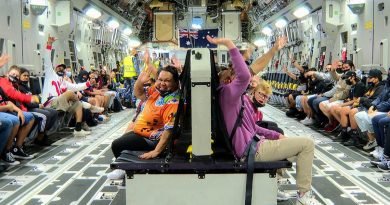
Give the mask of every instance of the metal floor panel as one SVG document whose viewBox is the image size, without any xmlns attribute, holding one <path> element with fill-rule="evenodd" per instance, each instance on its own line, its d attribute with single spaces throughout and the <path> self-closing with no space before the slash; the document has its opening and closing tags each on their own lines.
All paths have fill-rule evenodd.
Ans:
<svg viewBox="0 0 390 205">
<path fill-rule="evenodd" d="M 122 112 L 113 114 L 110 121 L 92 128 L 92 134 L 84 139 L 78 139 L 68 136 L 56 142 L 53 146 L 43 149 L 35 149 L 36 159 L 22 162 L 20 166 L 10 167 L 7 171 L 0 174 L 0 204 L 85 204 L 102 205 L 125 204 L 125 191 L 121 180 L 110 181 L 105 177 L 109 171 L 109 164 L 113 158 L 110 148 L 111 142 L 123 133 L 134 112 L 133 110 L 126 110 Z M 324 204 L 390 204 L 390 175 L 381 173 L 375 168 L 369 167 L 369 155 L 362 151 L 345 147 L 340 144 L 332 142 L 328 135 L 305 126 L 294 119 L 288 118 L 280 109 L 267 105 L 263 110 L 265 119 L 276 121 L 288 137 L 301 136 L 310 136 L 316 141 L 316 151 L 313 166 L 313 188 L 316 198 Z M 284 182 L 280 187 L 290 193 L 296 192 L 295 179 L 295 164 L 292 169 L 287 169 Z M 286 205 L 295 204 L 295 199 L 278 203 L 278 205 Z"/>
</svg>

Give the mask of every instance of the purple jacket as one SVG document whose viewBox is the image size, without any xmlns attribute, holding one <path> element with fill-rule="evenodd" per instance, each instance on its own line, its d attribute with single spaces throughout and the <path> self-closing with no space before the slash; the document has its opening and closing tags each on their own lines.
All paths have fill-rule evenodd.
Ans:
<svg viewBox="0 0 390 205">
<path fill-rule="evenodd" d="M 250 72 L 242 56 L 237 48 L 229 50 L 229 51 L 235 73 L 235 78 L 230 84 L 223 84 L 218 87 L 220 93 L 219 98 L 221 109 L 222 110 L 228 133 L 230 135 L 236 120 L 238 116 L 241 104 L 241 96 L 245 91 L 250 81 L 251 77 Z M 254 109 L 251 109 L 252 103 L 246 95 L 244 97 L 244 104 L 245 108 L 243 114 L 242 125 L 237 128 L 232 140 L 233 148 L 235 155 L 240 158 L 243 156 L 245 149 L 247 145 L 255 134 L 262 136 L 258 144 L 258 146 L 266 139 L 270 139 L 274 140 L 279 138 L 279 133 L 258 126 L 253 118 L 254 114 Z"/>
</svg>

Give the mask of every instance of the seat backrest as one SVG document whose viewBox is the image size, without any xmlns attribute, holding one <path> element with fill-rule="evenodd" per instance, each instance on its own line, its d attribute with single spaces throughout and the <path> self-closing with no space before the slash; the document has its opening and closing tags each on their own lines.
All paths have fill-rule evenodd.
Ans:
<svg viewBox="0 0 390 205">
<path fill-rule="evenodd" d="M 222 110 L 221 109 L 219 99 L 219 93 L 217 89 L 219 85 L 218 69 L 215 63 L 211 63 L 211 77 L 212 75 L 211 84 L 212 106 L 211 105 L 212 115 L 211 114 L 212 119 L 212 137 L 214 142 L 212 146 L 213 152 L 214 157 L 221 158 L 226 158 L 233 159 L 235 158 L 233 152 L 231 140 L 228 134 Z M 213 60 L 213 55 L 209 55 L 211 56 L 211 62 L 215 61 Z"/>
<path fill-rule="evenodd" d="M 170 160 L 173 154 L 180 155 L 185 154 L 188 146 L 191 145 L 192 134 L 191 117 L 191 92 L 190 65 L 191 49 L 187 53 L 186 59 L 183 70 L 180 76 L 180 85 L 181 85 L 179 106 L 176 115 L 172 136 L 169 143 L 167 159 L 165 160 Z M 215 63 L 211 63 L 211 115 L 211 131 L 213 142 L 212 146 L 213 152 L 213 156 L 218 158 L 235 159 L 232 148 L 231 141 L 228 134 L 225 123 L 222 110 L 220 109 L 219 102 L 219 95 L 217 88 L 219 85 L 218 70 Z M 210 49 L 210 62 L 214 62 L 212 51 Z"/>
</svg>

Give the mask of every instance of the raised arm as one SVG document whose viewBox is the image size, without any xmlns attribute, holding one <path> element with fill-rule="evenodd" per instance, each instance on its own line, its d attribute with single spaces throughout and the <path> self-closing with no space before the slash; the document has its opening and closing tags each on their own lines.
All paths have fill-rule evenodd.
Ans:
<svg viewBox="0 0 390 205">
<path fill-rule="evenodd" d="M 135 97 L 141 100 L 142 101 L 146 100 L 146 96 L 144 88 L 144 84 L 149 81 L 150 77 L 150 70 L 146 70 L 148 71 L 142 71 L 138 78 L 136 82 L 135 81 L 134 89 L 134 93 Z"/>
<path fill-rule="evenodd" d="M 6 64 L 7 64 L 10 58 L 10 56 L 6 54 L 3 54 L 0 58 L 0 68 L 4 66 Z"/>
<path fill-rule="evenodd" d="M 287 67 L 285 64 L 283 67 L 283 71 L 290 77 L 294 80 L 297 80 L 297 76 L 294 74 L 288 71 Z"/>
<path fill-rule="evenodd" d="M 212 38 L 209 36 L 207 36 L 207 39 L 210 43 L 217 44 L 225 45 L 229 50 L 229 51 L 233 66 L 233 70 L 235 71 L 235 76 L 231 83 L 230 83 L 223 89 L 226 89 L 225 96 L 228 100 L 229 99 L 239 100 L 241 95 L 245 92 L 246 89 L 249 84 L 251 77 L 249 70 L 242 56 L 239 51 L 231 40 L 227 38 Z"/>
<path fill-rule="evenodd" d="M 267 53 L 263 55 L 259 58 L 255 60 L 255 61 L 251 66 L 251 68 L 254 73 L 254 74 L 258 74 L 259 72 L 263 71 L 265 67 L 269 64 L 270 61 L 276 53 L 280 50 L 285 46 L 287 42 L 287 38 L 285 37 L 281 37 L 277 39 L 274 45 Z"/>
</svg>

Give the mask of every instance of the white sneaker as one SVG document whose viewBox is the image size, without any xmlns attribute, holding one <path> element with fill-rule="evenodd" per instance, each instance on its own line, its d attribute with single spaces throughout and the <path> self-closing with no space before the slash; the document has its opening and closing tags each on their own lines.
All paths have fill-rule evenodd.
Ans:
<svg viewBox="0 0 390 205">
<path fill-rule="evenodd" d="M 372 156 L 376 159 L 380 160 L 384 153 L 382 152 L 384 152 L 384 148 L 378 146 L 376 147 L 377 151 L 375 154 L 374 152 Z"/>
<path fill-rule="evenodd" d="M 74 130 L 74 137 L 84 137 L 88 135 L 90 135 L 91 132 L 90 131 L 86 131 L 82 129 L 79 131 Z"/>
<path fill-rule="evenodd" d="M 378 156 L 379 152 L 379 146 L 375 147 L 375 149 L 369 153 L 371 156 Z"/>
<path fill-rule="evenodd" d="M 110 180 L 114 180 L 123 179 L 125 176 L 125 171 L 120 169 L 116 169 L 111 172 L 107 174 L 107 178 Z"/>
<path fill-rule="evenodd" d="M 90 109 L 91 112 L 94 113 L 101 113 L 105 110 L 104 109 L 103 107 L 92 106 Z"/>
<path fill-rule="evenodd" d="M 88 123 L 84 122 L 82 124 L 82 130 L 87 131 L 89 131 L 90 133 L 91 129 L 87 124 Z"/>
<path fill-rule="evenodd" d="M 304 118 L 306 119 L 300 122 L 305 125 L 310 125 L 314 124 L 314 120 L 311 118 Z"/>
<path fill-rule="evenodd" d="M 377 145 L 377 144 L 376 140 L 371 140 L 373 141 L 369 141 L 363 148 L 365 150 L 369 150 L 376 147 Z"/>
<path fill-rule="evenodd" d="M 92 105 L 91 104 L 87 102 L 81 101 L 82 103 L 83 108 L 86 109 L 90 109 Z"/>
<path fill-rule="evenodd" d="M 311 118 L 309 118 L 307 117 L 299 122 L 303 123 L 309 120 Z"/>
<path fill-rule="evenodd" d="M 289 199 L 293 197 L 289 194 L 279 189 L 277 191 L 277 200 L 278 202 L 290 200 Z"/>
<path fill-rule="evenodd" d="M 320 205 L 321 203 L 317 201 L 314 197 L 315 196 L 311 194 L 311 191 L 307 191 L 309 192 L 306 192 L 301 198 L 299 193 L 297 193 L 297 198 L 296 205 Z"/>
</svg>

